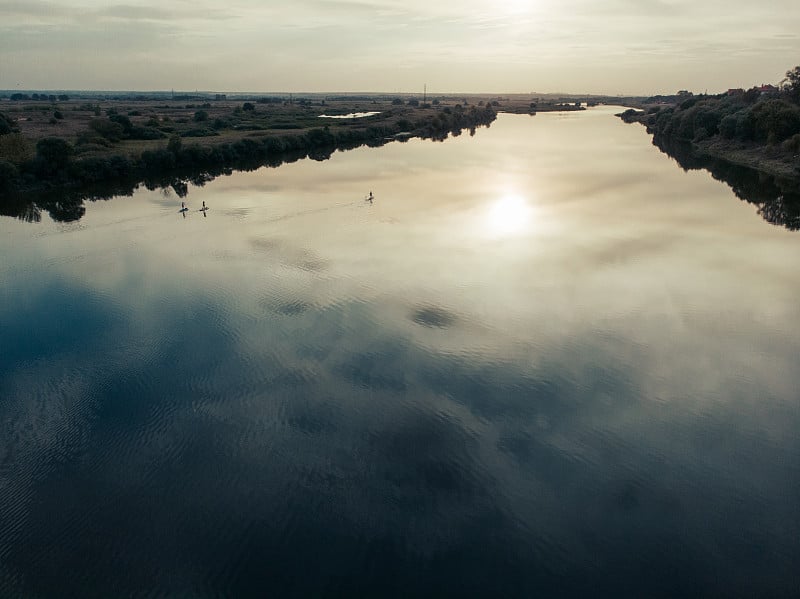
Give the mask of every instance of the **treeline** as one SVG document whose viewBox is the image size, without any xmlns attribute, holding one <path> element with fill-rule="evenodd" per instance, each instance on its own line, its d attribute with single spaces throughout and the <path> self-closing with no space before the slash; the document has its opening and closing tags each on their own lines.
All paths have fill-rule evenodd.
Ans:
<svg viewBox="0 0 800 599">
<path fill-rule="evenodd" d="M 621 116 L 628 121 L 639 121 L 645 124 L 649 132 L 659 137 L 679 141 L 700 142 L 714 137 L 742 142 L 752 142 L 780 147 L 788 152 L 800 153 L 800 66 L 787 73 L 787 83 L 783 89 L 772 88 L 766 91 L 761 88 L 754 88 L 747 90 L 732 90 L 727 93 L 713 96 L 704 95 L 688 97 L 675 106 L 666 108 L 653 107 L 644 115 L 635 111 L 627 111 Z"/>
<path fill-rule="evenodd" d="M 424 138 L 443 139 L 449 134 L 490 124 L 497 116 L 491 106 L 466 109 L 459 106 L 413 121 L 406 119 L 374 124 L 363 128 L 350 128 L 333 131 L 328 127 L 312 129 L 301 133 L 242 138 L 234 142 L 211 145 L 186 144 L 180 135 L 173 134 L 161 148 L 143 151 L 138 157 L 110 154 L 82 157 L 76 156 L 75 147 L 63 139 L 55 137 L 38 140 L 33 156 L 14 161 L 0 159 L 0 213 L 38 221 L 39 210 L 31 202 L 47 210 L 58 220 L 73 220 L 82 216 L 84 199 L 129 194 L 142 182 L 149 188 L 172 187 L 179 196 L 186 193 L 189 183 L 200 184 L 236 170 L 253 170 L 262 166 L 273 166 L 307 157 L 317 160 L 326 160 L 338 149 L 351 149 L 365 144 L 378 147 L 402 133 Z M 89 134 L 104 139 L 141 139 L 140 133 L 126 117 L 93 120 Z M 7 130 L 7 135 L 0 134 L 0 143 L 16 141 L 19 136 L 10 120 L 0 114 L 0 131 Z M 48 199 L 55 190 L 59 199 L 53 204 Z"/>
<path fill-rule="evenodd" d="M 54 102 L 59 101 L 67 101 L 71 98 L 66 94 L 44 94 L 34 93 L 30 94 L 18 93 L 14 93 L 9 96 L 10 101 L 27 101 L 29 100 Z"/>
</svg>

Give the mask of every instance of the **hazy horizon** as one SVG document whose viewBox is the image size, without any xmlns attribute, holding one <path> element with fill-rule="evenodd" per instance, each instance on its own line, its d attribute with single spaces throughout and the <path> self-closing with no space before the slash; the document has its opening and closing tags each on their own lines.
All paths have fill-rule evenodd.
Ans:
<svg viewBox="0 0 800 599">
<path fill-rule="evenodd" d="M 444 1 L 434 3 L 415 0 L 299 0 L 289 5 L 236 0 L 223 8 L 204 0 L 179 0 L 165 5 L 133 0 L 113 5 L 99 0 L 0 1 L 0 88 L 13 90 L 157 91 L 202 89 L 236 94 L 258 89 L 308 93 L 419 93 L 427 82 L 428 93 L 552 93 L 612 95 L 651 95 L 684 89 L 709 93 L 779 81 L 800 59 L 800 4 L 789 0 L 760 3 L 711 0 L 700 5 L 686 0 L 576 0 L 567 6 L 554 0 Z"/>
</svg>

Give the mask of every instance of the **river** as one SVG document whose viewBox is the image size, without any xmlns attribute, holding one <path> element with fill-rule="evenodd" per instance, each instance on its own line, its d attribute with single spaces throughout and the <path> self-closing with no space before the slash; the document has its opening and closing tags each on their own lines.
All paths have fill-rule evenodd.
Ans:
<svg viewBox="0 0 800 599">
<path fill-rule="evenodd" d="M 490 127 L 439 142 L 412 140 L 218 178 L 180 198 L 173 193 L 140 189 L 133 196 L 88 203 L 84 217 L 71 222 L 0 220 L 0 595 L 32 597 L 301 596 L 783 597 L 800 594 L 800 306 L 799 233 L 769 223 L 705 171 L 685 171 L 651 144 L 644 128 L 622 124 L 610 106 L 582 112 L 500 116 Z"/>
</svg>

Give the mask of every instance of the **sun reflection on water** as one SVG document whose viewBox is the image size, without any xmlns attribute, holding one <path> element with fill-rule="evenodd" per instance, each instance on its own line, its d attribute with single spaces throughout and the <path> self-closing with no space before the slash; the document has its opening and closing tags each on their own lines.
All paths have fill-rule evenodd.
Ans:
<svg viewBox="0 0 800 599">
<path fill-rule="evenodd" d="M 516 194 L 506 194 L 488 206 L 486 214 L 485 229 L 490 236 L 497 237 L 503 237 L 523 234 L 529 230 L 533 217 L 534 209 L 523 196 Z"/>
</svg>

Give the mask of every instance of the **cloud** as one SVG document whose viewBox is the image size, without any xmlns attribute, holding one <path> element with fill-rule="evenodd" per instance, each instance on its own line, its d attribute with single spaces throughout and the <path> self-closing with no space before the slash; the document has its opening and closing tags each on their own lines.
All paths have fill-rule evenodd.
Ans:
<svg viewBox="0 0 800 599">
<path fill-rule="evenodd" d="M 800 21 L 800 6 L 787 0 L 768 5 L 743 1 L 727 2 L 575 0 L 568 9 L 554 0 L 488 2 L 476 0 L 430 2 L 419 0 L 304 0 L 282 4 L 237 0 L 222 6 L 207 1 L 164 4 L 130 2 L 109 5 L 95 0 L 72 2 L 0 2 L 0 87 L 97 87 L 162 89 L 174 87 L 239 90 L 328 90 L 333 89 L 388 90 L 416 86 L 420 79 L 437 78 L 454 90 L 520 91 L 530 89 L 532 77 L 543 88 L 610 93 L 652 91 L 654 70 L 661 74 L 665 91 L 684 87 L 727 88 L 746 76 L 768 81 L 792 66 L 785 57 L 800 54 L 800 40 L 795 33 Z M 61 73 L 42 72 L 44 47 L 60 51 Z M 137 76 L 136 64 L 143 56 L 168 57 L 160 66 L 154 63 L 152 77 Z M 736 55 L 747 56 L 747 62 L 738 69 L 730 59 Z M 194 62 L 205 67 L 190 73 L 183 67 Z M 94 56 L 81 50 L 94 40 Z M 120 37 L 118 46 L 104 31 Z M 89 42 L 72 45 L 84 36 Z"/>
</svg>

